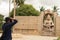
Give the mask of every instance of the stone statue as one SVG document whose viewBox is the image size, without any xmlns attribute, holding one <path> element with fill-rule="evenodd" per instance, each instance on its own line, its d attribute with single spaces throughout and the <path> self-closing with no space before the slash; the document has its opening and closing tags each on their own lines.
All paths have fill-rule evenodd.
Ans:
<svg viewBox="0 0 60 40">
<path fill-rule="evenodd" d="M 52 18 L 50 14 L 46 14 L 45 16 L 46 16 L 43 23 L 43 31 L 45 32 L 44 35 L 54 35 L 52 34 L 54 31 L 54 24 Z"/>
</svg>

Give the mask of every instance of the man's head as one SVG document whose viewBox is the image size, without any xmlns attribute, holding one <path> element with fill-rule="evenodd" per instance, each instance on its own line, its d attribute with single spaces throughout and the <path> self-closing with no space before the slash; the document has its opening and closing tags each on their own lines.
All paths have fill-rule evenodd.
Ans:
<svg viewBox="0 0 60 40">
<path fill-rule="evenodd" d="M 5 22 L 12 22 L 12 18 L 11 20 L 10 17 L 6 17 L 5 20 Z"/>
</svg>

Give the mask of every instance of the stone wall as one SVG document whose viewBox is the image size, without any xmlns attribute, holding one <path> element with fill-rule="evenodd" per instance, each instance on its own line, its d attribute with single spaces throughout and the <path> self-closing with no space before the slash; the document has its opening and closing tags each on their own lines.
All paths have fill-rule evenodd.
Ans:
<svg viewBox="0 0 60 40">
<path fill-rule="evenodd" d="M 56 36 L 60 36 L 60 16 L 57 16 L 56 19 Z"/>
<path fill-rule="evenodd" d="M 38 34 L 42 34 L 40 33 L 42 28 L 41 29 L 42 25 L 42 21 L 40 16 L 16 16 L 16 18 L 18 21 L 19 22 L 15 25 L 14 30 L 13 32 L 26 34 L 36 34 L 34 35 Z"/>
</svg>

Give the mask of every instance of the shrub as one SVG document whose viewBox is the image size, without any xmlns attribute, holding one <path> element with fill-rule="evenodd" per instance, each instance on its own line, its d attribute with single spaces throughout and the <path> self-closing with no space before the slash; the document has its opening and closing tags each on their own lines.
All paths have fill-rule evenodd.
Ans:
<svg viewBox="0 0 60 40">
<path fill-rule="evenodd" d="M 2 23 L 3 19 L 3 15 L 0 14 L 0 30 L 1 30 L 3 22 Z"/>
</svg>

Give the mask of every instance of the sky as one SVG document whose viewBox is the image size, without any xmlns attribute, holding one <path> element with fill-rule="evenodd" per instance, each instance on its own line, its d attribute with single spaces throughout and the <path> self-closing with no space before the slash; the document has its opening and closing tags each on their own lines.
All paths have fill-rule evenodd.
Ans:
<svg viewBox="0 0 60 40">
<path fill-rule="evenodd" d="M 42 7 L 40 6 L 43 6 L 47 9 L 52 9 L 55 4 L 59 9 L 60 7 L 60 0 L 26 0 L 25 3 L 26 4 L 32 4 L 35 9 L 38 10 Z M 2 14 L 6 17 L 9 16 L 9 0 L 0 0 L 0 14 Z M 13 3 L 11 1 L 10 6 L 10 11 L 11 11 L 13 7 Z M 59 16 L 60 14 L 60 9 L 58 12 Z"/>
<path fill-rule="evenodd" d="M 5 17 L 9 16 L 9 0 L 1 0 L 0 3 L 0 14 L 4 15 Z M 13 6 L 13 4 L 11 4 L 10 7 L 10 12 L 12 10 Z"/>
</svg>

